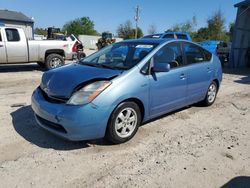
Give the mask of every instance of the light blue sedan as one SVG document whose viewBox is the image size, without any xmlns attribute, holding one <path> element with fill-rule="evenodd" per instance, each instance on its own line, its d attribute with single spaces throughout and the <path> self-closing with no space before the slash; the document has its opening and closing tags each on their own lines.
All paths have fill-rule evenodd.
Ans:
<svg viewBox="0 0 250 188">
<path fill-rule="evenodd" d="M 40 86 L 35 90 L 32 96 L 32 107 L 35 113 L 36 120 L 40 126 L 54 134 L 72 141 L 96 139 L 104 137 L 114 143 L 122 143 L 127 141 L 133 137 L 142 123 L 156 117 L 194 103 L 201 102 L 206 106 L 210 106 L 214 103 L 222 78 L 222 71 L 220 62 L 218 58 L 197 44 L 183 40 L 145 39 L 138 39 L 119 42 L 109 46 L 81 60 L 77 63 L 71 64 L 52 70 L 48 71 L 43 74 Z"/>
</svg>

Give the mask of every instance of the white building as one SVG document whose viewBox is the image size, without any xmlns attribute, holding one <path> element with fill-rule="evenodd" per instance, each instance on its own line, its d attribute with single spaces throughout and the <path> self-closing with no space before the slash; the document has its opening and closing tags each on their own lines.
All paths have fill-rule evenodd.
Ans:
<svg viewBox="0 0 250 188">
<path fill-rule="evenodd" d="M 23 13 L 19 12 L 12 11 L 6 10 L 0 10 L 0 25 L 2 25 L 12 27 L 19 27 L 23 29 L 25 33 L 27 38 L 29 39 L 33 39 L 33 31 L 34 21 L 30 18 L 24 15 Z"/>
<path fill-rule="evenodd" d="M 238 8 L 235 26 L 233 39 L 232 43 L 231 56 L 230 67 L 234 68 L 243 67 L 250 67 L 250 0 L 246 0 L 244 1 L 239 3 L 234 6 Z"/>
</svg>

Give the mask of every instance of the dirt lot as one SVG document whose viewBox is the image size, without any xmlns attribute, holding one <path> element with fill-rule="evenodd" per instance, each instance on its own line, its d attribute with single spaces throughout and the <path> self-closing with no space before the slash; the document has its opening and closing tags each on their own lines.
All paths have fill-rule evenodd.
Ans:
<svg viewBox="0 0 250 188">
<path fill-rule="evenodd" d="M 141 127 L 134 139 L 127 143 L 120 145 L 110 145 L 103 140 L 84 142 L 68 142 L 54 136 L 39 128 L 34 119 L 30 103 L 30 99 L 32 92 L 39 84 L 42 72 L 36 64 L 29 65 L 7 66 L 0 66 L 0 183 L 0 187 L 125 187 L 200 187 L 204 188 L 219 187 L 242 187 L 236 185 L 243 185 L 250 188 L 250 71 L 245 70 L 242 74 L 224 74 L 224 79 L 216 103 L 211 107 L 205 108 L 197 106 L 191 106 L 146 124 Z"/>
</svg>

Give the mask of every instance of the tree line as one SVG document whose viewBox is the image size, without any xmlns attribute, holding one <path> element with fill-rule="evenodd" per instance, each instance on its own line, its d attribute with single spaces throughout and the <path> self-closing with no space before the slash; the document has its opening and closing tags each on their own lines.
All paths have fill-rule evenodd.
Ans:
<svg viewBox="0 0 250 188">
<path fill-rule="evenodd" d="M 186 22 L 182 23 L 175 24 L 175 25 L 165 31 L 187 32 L 191 34 L 192 38 L 194 41 L 215 40 L 228 41 L 232 41 L 234 26 L 234 22 L 230 23 L 228 27 L 229 29 L 226 28 L 226 22 L 225 18 L 222 13 L 221 10 L 218 10 L 212 14 L 207 20 L 206 26 L 200 28 L 196 30 L 197 23 L 197 19 L 195 15 L 191 20 L 187 20 Z"/>
<path fill-rule="evenodd" d="M 178 32 L 185 32 L 190 33 L 194 41 L 214 40 L 231 41 L 232 39 L 234 27 L 234 22 L 231 23 L 227 30 L 225 18 L 221 10 L 217 10 L 207 19 L 206 26 L 196 29 L 197 25 L 197 19 L 195 15 L 191 19 L 184 22 L 175 24 L 171 27 L 166 29 L 165 31 Z M 67 34 L 82 35 L 101 35 L 95 29 L 95 25 L 93 21 L 88 17 L 81 17 L 68 22 L 64 24 L 62 28 L 62 32 Z M 120 24 L 117 28 L 117 33 L 116 31 L 117 36 L 126 39 L 134 39 L 135 35 L 136 28 L 134 28 L 132 22 L 128 20 Z M 156 25 L 152 24 L 148 26 L 148 34 L 153 34 L 157 33 L 157 29 Z M 46 29 L 40 28 L 36 28 L 35 31 L 36 34 L 46 35 L 47 33 Z M 145 36 L 142 30 L 139 26 L 137 29 L 138 33 L 138 38 Z"/>
</svg>

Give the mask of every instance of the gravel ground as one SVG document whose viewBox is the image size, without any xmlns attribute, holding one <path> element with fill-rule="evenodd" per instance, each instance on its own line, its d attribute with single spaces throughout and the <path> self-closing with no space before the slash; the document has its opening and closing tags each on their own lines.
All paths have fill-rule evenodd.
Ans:
<svg viewBox="0 0 250 188">
<path fill-rule="evenodd" d="M 120 145 L 110 145 L 102 140 L 83 142 L 68 142 L 54 136 L 40 128 L 35 121 L 30 104 L 30 99 L 32 92 L 39 84 L 42 71 L 35 63 L 27 65 L 0 66 L 0 183 L 0 187 L 89 187 L 195 187 L 209 188 L 214 187 L 250 187 L 250 70 L 240 71 L 236 74 L 224 73 L 224 78 L 217 100 L 213 106 L 207 108 L 196 106 L 191 106 L 167 115 L 143 125 L 133 139 L 127 143 Z"/>
</svg>

